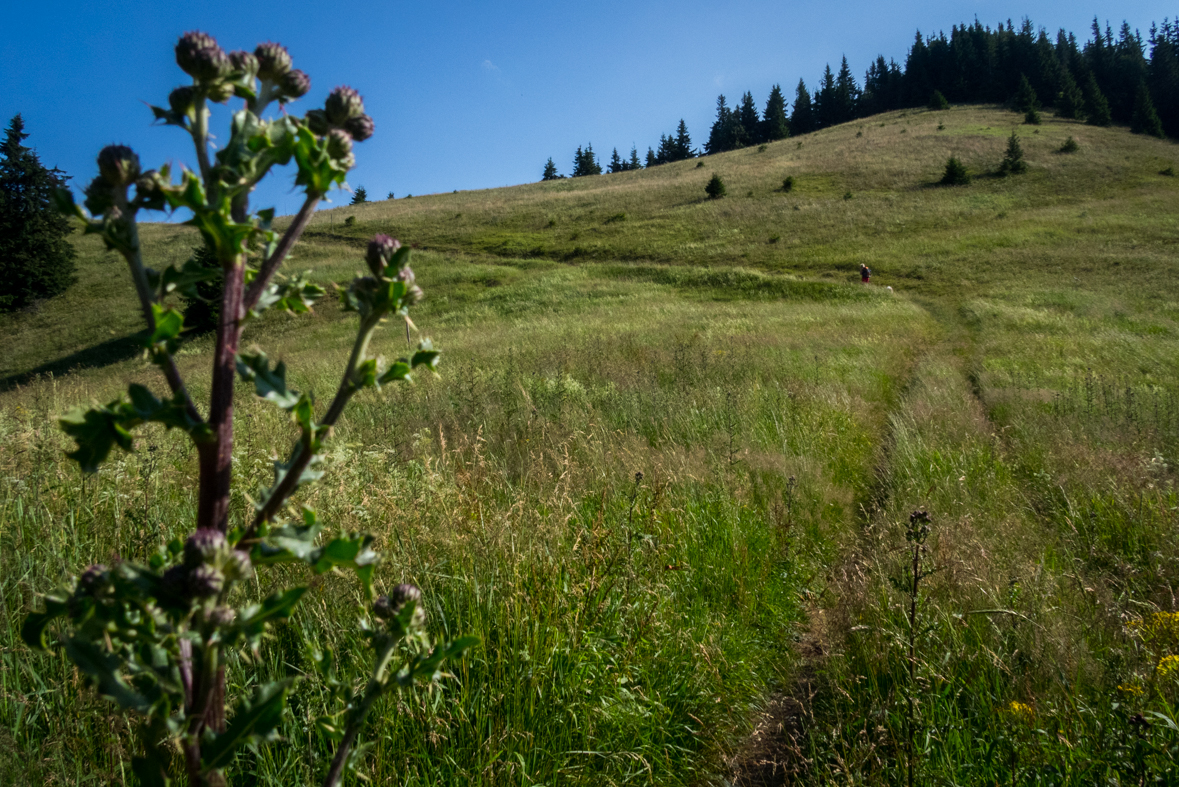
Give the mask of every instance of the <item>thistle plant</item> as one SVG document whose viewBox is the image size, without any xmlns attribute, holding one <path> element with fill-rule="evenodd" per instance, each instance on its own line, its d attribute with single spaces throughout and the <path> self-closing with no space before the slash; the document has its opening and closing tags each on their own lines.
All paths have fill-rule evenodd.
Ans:
<svg viewBox="0 0 1179 787">
<path fill-rule="evenodd" d="M 306 313 L 326 291 L 301 276 L 281 277 L 278 271 L 328 190 L 342 185 L 355 162 L 354 145 L 371 137 L 375 128 L 357 91 L 341 86 L 303 116 L 267 113 L 307 94 L 311 82 L 280 44 L 263 43 L 252 52 L 225 53 L 211 36 L 191 31 L 178 40 L 175 60 L 192 82 L 172 90 L 166 107 L 152 107 L 156 119 L 191 136 L 199 169 L 182 171 L 174 183 L 168 166 L 144 171 L 135 152 L 122 145 L 107 146 L 98 156 L 98 175 L 85 190 L 84 208 L 66 190 L 58 193 L 58 204 L 127 261 L 147 329 L 141 334 L 147 358 L 162 371 L 170 393 L 161 397 L 139 383 L 111 403 L 67 413 L 60 423 L 78 447 L 68 455 L 93 474 L 115 447 L 132 451 L 134 429 L 151 422 L 184 432 L 195 446 L 199 465 L 195 532 L 160 548 L 145 566 L 130 562 L 91 566 L 43 599 L 44 610 L 27 615 L 22 634 L 31 648 L 61 650 L 96 690 L 138 720 L 142 748 L 132 767 L 143 785 L 169 785 L 183 772 L 190 785 L 223 785 L 225 770 L 242 747 L 273 740 L 282 721 L 287 694 L 302 675 L 259 685 L 249 697 L 227 698 L 225 668 L 235 651 L 259 651 L 270 625 L 291 616 L 308 585 L 284 587 L 257 602 L 243 585 L 271 565 L 304 564 L 307 578 L 333 571 L 354 572 L 369 605 L 358 610 L 356 624 L 372 646 L 372 665 L 363 687 L 326 648 L 306 645 L 335 705 L 316 724 L 336 748 L 324 785 L 338 785 L 346 766 L 355 765 L 358 736 L 375 701 L 388 690 L 439 677 L 445 661 L 458 657 L 472 640 L 434 645 L 426 633 L 422 594 L 412 585 L 401 585 L 389 596 L 375 597 L 373 536 L 357 532 L 321 538 L 323 527 L 311 509 L 291 510 L 291 495 L 322 475 L 321 451 L 350 399 L 362 389 L 409 381 L 414 368 L 434 369 L 439 355 L 425 338 L 411 355 L 389 364 L 369 351 L 376 331 L 386 320 L 399 319 L 415 331 L 407 311 L 422 295 L 409 264 L 410 250 L 382 234 L 367 244 L 367 274 L 340 288 L 343 307 L 358 314 L 359 327 L 336 394 L 321 415 L 309 395 L 288 387 L 285 363 L 273 363 L 263 351 L 239 349 L 243 329 L 268 308 Z M 298 434 L 286 459 L 275 461 L 273 482 L 258 493 L 252 511 L 232 511 L 235 374 L 253 385 L 256 395 L 289 413 Z M 196 286 L 213 274 L 223 280 L 208 402 L 202 408 L 194 401 L 174 359 L 184 327 L 183 314 L 169 303 L 173 296 L 197 297 Z M 143 261 L 136 222 L 139 212 L 183 209 L 187 209 L 219 267 L 191 262 L 155 271 Z M 306 199 L 283 233 L 273 227 L 273 209 L 251 211 L 250 194 L 273 168 L 293 162 Z M 224 143 L 212 156 L 209 141 L 210 103 L 223 103 L 240 98 Z"/>
</svg>

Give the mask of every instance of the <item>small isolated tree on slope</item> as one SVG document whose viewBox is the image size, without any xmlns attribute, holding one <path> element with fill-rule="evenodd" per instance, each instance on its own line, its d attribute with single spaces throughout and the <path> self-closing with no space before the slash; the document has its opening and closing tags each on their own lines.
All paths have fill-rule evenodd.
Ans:
<svg viewBox="0 0 1179 787">
<path fill-rule="evenodd" d="M 710 199 L 718 199 L 724 197 L 726 193 L 726 187 L 718 174 L 713 174 L 705 188 L 705 192 Z"/>
<path fill-rule="evenodd" d="M 362 186 L 359 186 L 355 191 L 351 200 L 350 205 L 356 205 L 363 204 L 368 202 L 367 193 L 366 189 Z"/>
<path fill-rule="evenodd" d="M 551 157 L 549 157 L 544 168 L 542 175 L 542 181 L 551 181 L 559 178 L 557 168 Z"/>
<path fill-rule="evenodd" d="M 971 181 L 971 177 L 960 160 L 953 156 L 948 159 L 940 184 L 949 186 L 960 185 L 968 185 Z"/>
<path fill-rule="evenodd" d="M 934 90 L 928 103 L 928 108 L 937 111 L 945 110 L 949 108 L 949 103 L 940 90 Z"/>
<path fill-rule="evenodd" d="M 0 313 L 20 309 L 38 300 L 51 297 L 64 291 L 74 282 L 75 254 L 73 247 L 65 238 L 73 230 L 69 220 L 58 212 L 52 203 L 55 189 L 64 187 L 66 180 L 60 170 L 44 168 L 35 152 L 21 144 L 27 137 L 22 118 L 19 114 L 12 119 L 0 150 Z"/>
<path fill-rule="evenodd" d="M 999 173 L 1002 175 L 1025 173 L 1027 169 L 1027 165 L 1023 158 L 1024 154 L 1017 135 L 1014 129 L 1008 141 L 1004 157 L 999 168 Z"/>
</svg>

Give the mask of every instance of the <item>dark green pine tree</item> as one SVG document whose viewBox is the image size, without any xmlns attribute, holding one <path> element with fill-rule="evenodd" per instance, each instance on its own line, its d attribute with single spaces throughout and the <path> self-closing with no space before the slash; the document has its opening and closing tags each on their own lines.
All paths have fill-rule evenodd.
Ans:
<svg viewBox="0 0 1179 787">
<path fill-rule="evenodd" d="M 851 73 L 846 56 L 844 56 L 836 80 L 834 97 L 835 101 L 835 115 L 837 123 L 848 122 L 856 117 L 861 93 L 854 77 Z"/>
<path fill-rule="evenodd" d="M 1067 68 L 1063 68 L 1061 72 L 1060 84 L 1061 88 L 1056 100 L 1056 113 L 1058 117 L 1077 120 L 1084 118 L 1084 97 L 1074 78 Z"/>
<path fill-rule="evenodd" d="M 691 141 L 685 121 L 681 118 L 678 125 L 673 145 L 675 160 L 685 160 L 694 157 Z"/>
<path fill-rule="evenodd" d="M 66 238 L 73 229 L 69 220 L 57 211 L 52 198 L 55 189 L 64 188 L 67 179 L 60 170 L 44 168 L 33 150 L 21 144 L 27 137 L 21 115 L 17 114 L 10 123 L 0 153 L 0 312 L 16 310 L 65 291 L 75 280 L 75 251 Z"/>
<path fill-rule="evenodd" d="M 1092 73 L 1089 73 L 1085 91 L 1085 106 L 1086 122 L 1091 125 L 1102 126 L 1109 126 L 1112 122 L 1112 117 L 1109 105 L 1096 80 Z"/>
<path fill-rule="evenodd" d="M 652 148 L 649 147 L 646 156 L 646 162 L 645 167 L 648 168 L 658 165 L 658 163 L 656 155 Z"/>
<path fill-rule="evenodd" d="M 1016 132 L 1013 130 L 1008 142 L 1004 158 L 1000 165 L 999 172 L 1002 175 L 1026 173 L 1027 165 L 1023 158 L 1023 152 Z"/>
<path fill-rule="evenodd" d="M 559 178 L 558 172 L 556 166 L 551 157 L 549 157 L 544 168 L 542 176 L 542 181 L 547 181 L 554 180 Z"/>
<path fill-rule="evenodd" d="M 572 175 L 574 177 L 580 177 L 592 175 L 600 175 L 602 170 L 592 149 L 592 144 L 588 144 L 584 150 L 579 146 L 575 155 L 574 169 Z"/>
<path fill-rule="evenodd" d="M 826 128 L 837 123 L 838 110 L 835 92 L 836 89 L 834 75 L 828 64 L 820 81 L 820 86 L 815 96 L 815 108 L 816 128 Z"/>
<path fill-rule="evenodd" d="M 620 157 L 616 148 L 614 148 L 612 154 L 611 160 L 608 167 L 608 172 L 612 174 L 621 172 L 625 170 L 624 164 Z"/>
<path fill-rule="evenodd" d="M 630 158 L 627 164 L 627 169 L 632 171 L 641 169 L 642 165 L 640 162 L 636 147 L 632 145 L 632 150 L 630 154 Z"/>
<path fill-rule="evenodd" d="M 1151 56 L 1148 68 L 1149 87 L 1165 133 L 1173 137 L 1179 137 L 1179 20 L 1171 21 L 1164 20 L 1161 27 L 1152 26 L 1150 37 Z"/>
<path fill-rule="evenodd" d="M 367 194 L 366 190 L 363 186 L 359 186 L 355 191 L 352 199 L 350 203 L 352 205 L 357 205 L 367 203 Z"/>
<path fill-rule="evenodd" d="M 665 164 L 675 160 L 674 153 L 674 140 L 666 135 L 661 135 L 660 139 L 659 148 L 656 154 L 656 162 L 659 164 Z"/>
<path fill-rule="evenodd" d="M 934 91 L 928 103 L 927 107 L 932 110 L 939 111 L 949 109 L 949 103 L 940 90 L 934 90 Z"/>
<path fill-rule="evenodd" d="M 713 154 L 733 149 L 727 145 L 729 141 L 727 138 L 731 130 L 732 122 L 732 112 L 727 106 L 725 95 L 721 94 L 717 100 L 717 116 L 710 130 L 709 138 L 705 145 L 707 154 Z"/>
<path fill-rule="evenodd" d="M 756 144 L 762 141 L 760 137 L 761 124 L 751 91 L 746 91 L 742 97 L 741 105 L 736 112 L 736 117 L 741 129 L 742 145 Z"/>
<path fill-rule="evenodd" d="M 1025 74 L 1021 73 L 1018 88 L 1012 100 L 1012 105 L 1016 112 L 1027 115 L 1038 110 L 1040 105 L 1035 91 Z"/>
<path fill-rule="evenodd" d="M 790 122 L 790 128 L 791 134 L 796 136 L 814 131 L 815 121 L 812 99 L 803 79 L 800 79 L 798 84 Z"/>
<path fill-rule="evenodd" d="M 780 86 L 776 83 L 772 88 L 762 118 L 760 138 L 762 142 L 771 142 L 789 137 L 790 129 L 786 114 L 786 104 Z"/>
<path fill-rule="evenodd" d="M 1164 137 L 1162 125 L 1145 82 L 1140 82 L 1134 102 L 1131 124 L 1131 131 L 1160 138 Z"/>
</svg>

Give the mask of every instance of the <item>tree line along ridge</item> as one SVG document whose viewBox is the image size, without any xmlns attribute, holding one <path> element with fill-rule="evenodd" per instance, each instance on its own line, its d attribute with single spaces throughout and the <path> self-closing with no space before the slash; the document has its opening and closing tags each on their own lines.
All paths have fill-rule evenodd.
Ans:
<svg viewBox="0 0 1179 787">
<path fill-rule="evenodd" d="M 644 167 L 771 142 L 888 111 L 919 107 L 944 109 L 951 103 L 1003 103 L 1025 114 L 1028 122 L 1038 122 L 1038 109 L 1053 108 L 1055 115 L 1100 126 L 1128 125 L 1132 132 L 1179 139 L 1179 19 L 1152 24 L 1146 39 L 1124 21 L 1116 37 L 1108 22 L 1104 28 L 1095 16 L 1089 40 L 1081 44 L 1073 33 L 1060 29 L 1053 40 L 1042 26 L 1037 29 L 1027 17 L 1017 28 L 1010 20 L 993 29 L 978 22 L 953 26 L 950 33 L 924 36 L 918 31 L 902 65 L 880 54 L 868 68 L 861 87 L 852 73 L 845 55 L 837 72 L 827 65 L 813 92 L 800 77 L 792 106 L 788 107 L 780 85 L 774 85 L 760 114 L 750 91 L 732 108 L 723 94 L 718 97 L 715 118 L 702 151 L 694 150 L 683 118 L 674 133 L 661 136 L 658 147 L 648 147 Z M 576 152 L 571 177 L 603 174 L 590 143 Z M 641 168 L 638 151 L 633 145 L 629 159 L 620 157 L 615 147 L 606 171 L 612 173 Z M 542 181 L 563 178 L 550 156 L 543 171 Z"/>
</svg>

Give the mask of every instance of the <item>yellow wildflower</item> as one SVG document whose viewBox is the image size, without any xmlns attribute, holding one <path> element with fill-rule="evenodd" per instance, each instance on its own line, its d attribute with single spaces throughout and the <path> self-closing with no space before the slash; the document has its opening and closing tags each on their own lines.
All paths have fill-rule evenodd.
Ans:
<svg viewBox="0 0 1179 787">
<path fill-rule="evenodd" d="M 1139 696 L 1144 693 L 1144 689 L 1137 683 L 1127 683 L 1118 685 L 1118 690 L 1131 695 Z"/>
<path fill-rule="evenodd" d="M 1034 719 L 1034 710 L 1030 705 L 1016 701 L 1012 701 L 1009 705 L 1007 709 L 1008 714 L 1019 721 L 1029 723 Z"/>
<path fill-rule="evenodd" d="M 1179 655 L 1168 655 L 1161 659 L 1156 669 L 1157 675 L 1161 678 L 1169 677 L 1179 672 Z"/>
<path fill-rule="evenodd" d="M 1153 640 L 1161 638 L 1174 638 L 1179 637 L 1179 612 L 1158 612 L 1148 617 L 1129 621 L 1126 626 L 1129 631 L 1137 634 L 1148 640 Z"/>
</svg>

